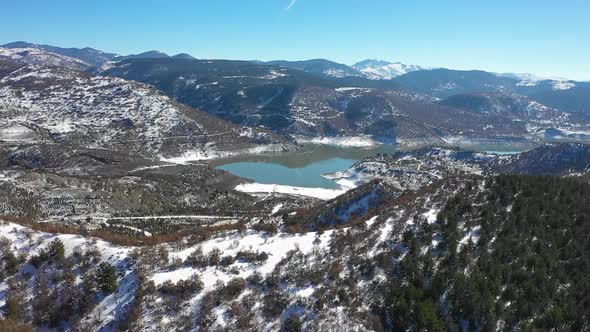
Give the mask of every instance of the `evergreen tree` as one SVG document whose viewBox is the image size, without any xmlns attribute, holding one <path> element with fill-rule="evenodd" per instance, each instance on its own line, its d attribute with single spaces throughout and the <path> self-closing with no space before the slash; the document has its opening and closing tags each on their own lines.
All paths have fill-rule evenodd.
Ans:
<svg viewBox="0 0 590 332">
<path fill-rule="evenodd" d="M 12 251 L 10 251 L 5 254 L 4 260 L 5 262 L 5 270 L 8 276 L 14 275 L 18 270 L 19 264 L 17 257 L 16 257 Z"/>
<path fill-rule="evenodd" d="M 59 239 L 57 238 L 51 242 L 49 246 L 49 251 L 48 253 L 50 257 L 54 260 L 58 262 L 62 262 L 64 260 L 65 256 L 65 250 L 63 242 Z"/>
<path fill-rule="evenodd" d="M 101 263 L 97 271 L 96 278 L 97 283 L 99 290 L 106 294 L 110 294 L 117 290 L 118 285 L 116 271 L 114 267 L 110 264 L 106 262 Z"/>
</svg>

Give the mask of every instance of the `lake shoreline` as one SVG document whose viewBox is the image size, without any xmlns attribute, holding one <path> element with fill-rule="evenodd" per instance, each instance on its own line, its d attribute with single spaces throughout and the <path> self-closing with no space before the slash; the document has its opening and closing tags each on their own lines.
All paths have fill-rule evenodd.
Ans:
<svg viewBox="0 0 590 332">
<path fill-rule="evenodd" d="M 307 143 L 301 146 L 297 150 L 285 152 L 278 152 L 250 155 L 241 155 L 230 158 L 204 161 L 208 165 L 217 169 L 227 171 L 235 175 L 249 180 L 262 186 L 272 186 L 272 185 L 311 189 L 316 188 L 330 190 L 345 190 L 342 184 L 324 175 L 332 174 L 344 171 L 358 161 L 377 154 L 391 154 L 401 151 L 417 150 L 423 146 L 410 148 L 383 144 L 367 147 L 344 147 L 331 145 Z M 507 144 L 495 144 L 493 145 L 472 145 L 468 148 L 458 148 L 468 150 L 498 154 L 511 154 L 523 152 L 529 150 L 531 146 Z"/>
</svg>

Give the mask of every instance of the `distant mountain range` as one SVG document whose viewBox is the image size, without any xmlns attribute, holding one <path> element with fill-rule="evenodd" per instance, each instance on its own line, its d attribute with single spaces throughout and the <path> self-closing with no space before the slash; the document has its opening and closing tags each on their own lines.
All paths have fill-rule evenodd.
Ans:
<svg viewBox="0 0 590 332">
<path fill-rule="evenodd" d="M 300 70 L 310 73 L 330 77 L 340 78 L 347 77 L 361 77 L 373 80 L 390 80 L 398 76 L 414 71 L 427 69 L 422 67 L 413 65 L 406 65 L 399 62 L 393 63 L 381 60 L 365 60 L 357 63 L 351 66 L 334 62 L 326 59 L 312 59 L 314 60 L 296 61 L 289 61 L 281 60 L 258 63 Z"/>
<path fill-rule="evenodd" d="M 346 65 L 323 59 L 312 59 L 314 60 L 298 61 L 287 61 L 283 60 L 264 62 L 260 62 L 263 64 L 299 70 L 314 74 L 318 74 L 323 76 L 339 78 L 358 76 L 363 77 L 362 73 Z"/>
<path fill-rule="evenodd" d="M 113 53 L 108 53 L 88 47 L 84 48 L 65 48 L 48 45 L 40 45 L 21 41 L 1 45 L 2 48 L 28 48 L 44 50 L 65 56 L 78 59 L 94 67 L 99 67 L 110 61 L 120 61 L 128 59 L 143 58 L 165 58 L 194 59 L 193 57 L 185 53 L 181 53 L 173 56 L 170 56 L 162 52 L 154 50 L 141 53 L 123 56 Z"/>
<path fill-rule="evenodd" d="M 503 140 L 514 142 L 562 139 L 579 141 L 590 133 L 590 83 L 561 80 L 544 80 L 526 74 L 500 74 L 481 71 L 463 71 L 440 68 L 433 69 L 378 60 L 366 60 L 350 66 L 323 59 L 300 61 L 268 61 L 197 60 L 185 53 L 172 56 L 155 50 L 133 55 L 122 56 L 89 48 L 64 48 L 20 42 L 16 42 L 0 47 L 0 58 L 28 64 L 58 66 L 80 71 L 138 81 L 152 85 L 177 101 L 243 126 L 264 126 L 282 135 L 318 137 L 368 135 L 381 141 L 402 144 L 452 144 L 459 141 L 492 142 Z"/>
</svg>

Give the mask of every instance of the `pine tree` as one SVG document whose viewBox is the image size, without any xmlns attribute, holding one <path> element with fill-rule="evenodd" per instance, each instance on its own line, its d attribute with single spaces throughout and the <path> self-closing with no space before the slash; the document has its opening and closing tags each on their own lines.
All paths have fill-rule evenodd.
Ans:
<svg viewBox="0 0 590 332">
<path fill-rule="evenodd" d="M 118 288 L 116 270 L 111 264 L 105 262 L 101 263 L 98 269 L 96 277 L 98 287 L 102 292 L 106 294 L 110 294 L 114 292 Z"/>
<path fill-rule="evenodd" d="M 65 250 L 63 242 L 59 239 L 57 238 L 51 242 L 49 246 L 49 254 L 51 258 L 58 262 L 62 262 L 64 260 L 65 256 Z"/>
<path fill-rule="evenodd" d="M 5 270 L 8 276 L 14 275 L 18 270 L 19 264 L 17 257 L 16 257 L 12 251 L 10 251 L 6 253 L 4 258 L 5 262 Z"/>
<path fill-rule="evenodd" d="M 18 299 L 13 295 L 12 294 L 7 298 L 6 302 L 7 314 L 7 318 L 15 321 L 19 321 L 21 317 L 21 306 Z"/>
</svg>

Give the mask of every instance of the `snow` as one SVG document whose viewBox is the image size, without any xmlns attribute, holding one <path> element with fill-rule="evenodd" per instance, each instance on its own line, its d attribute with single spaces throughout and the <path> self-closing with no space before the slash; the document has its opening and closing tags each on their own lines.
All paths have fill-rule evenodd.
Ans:
<svg viewBox="0 0 590 332">
<path fill-rule="evenodd" d="M 243 250 L 251 250 L 269 253 L 269 258 L 260 265 L 237 262 L 232 266 L 238 267 L 240 271 L 238 275 L 222 271 L 214 267 L 200 269 L 189 267 L 185 267 L 172 271 L 155 273 L 151 279 L 158 285 L 168 281 L 177 282 L 181 280 L 186 280 L 196 273 L 200 275 L 206 290 L 214 287 L 218 280 L 226 282 L 235 277 L 245 278 L 257 271 L 264 275 L 273 271 L 275 267 L 286 255 L 291 250 L 298 249 L 304 254 L 310 253 L 316 246 L 314 242 L 318 236 L 320 241 L 317 248 L 324 248 L 328 246 L 334 230 L 330 230 L 318 235 L 316 231 L 300 234 L 290 234 L 280 233 L 272 236 L 254 231 L 248 231 L 244 236 L 236 232 L 222 237 L 211 239 L 200 244 L 204 255 L 217 248 L 222 252 L 221 256 L 234 255 Z M 190 248 L 177 252 L 172 252 L 171 257 L 186 259 L 196 248 Z M 311 290 L 303 290 L 304 295 Z"/>
<path fill-rule="evenodd" d="M 102 317 L 102 327 L 110 322 L 121 318 L 126 311 L 126 309 L 134 297 L 135 289 L 137 283 L 135 275 L 126 267 L 126 259 L 129 252 L 134 247 L 119 247 L 98 239 L 90 238 L 85 238 L 79 235 L 63 234 L 54 234 L 32 231 L 28 228 L 14 223 L 5 223 L 0 225 L 0 236 L 11 240 L 13 249 L 18 253 L 32 255 L 36 254 L 40 250 L 47 247 L 54 239 L 59 239 L 63 242 L 66 256 L 71 255 L 76 248 L 82 248 L 91 246 L 95 246 L 100 253 L 103 261 L 107 261 L 120 271 L 124 271 L 124 275 L 120 278 L 117 292 L 108 296 L 98 303 L 98 304 L 87 317 Z M 0 282 L 0 289 L 5 287 Z M 0 298 L 0 304 L 4 301 Z"/>
<path fill-rule="evenodd" d="M 303 298 L 308 298 L 314 293 L 315 289 L 315 288 L 310 286 L 310 287 L 305 288 L 301 289 L 296 292 L 296 295 Z"/>
<path fill-rule="evenodd" d="M 304 138 L 302 137 L 296 138 L 297 142 L 301 144 L 306 143 L 337 146 L 342 147 L 366 147 L 364 148 L 373 147 L 381 144 L 372 138 L 368 136 L 349 136 L 347 137 L 326 137 Z"/>
<path fill-rule="evenodd" d="M 119 62 L 117 61 L 109 61 L 100 66 L 97 70 L 102 73 L 115 67 L 116 67 Z"/>
<path fill-rule="evenodd" d="M 329 69 L 324 70 L 323 73 L 325 75 L 337 78 L 341 78 L 349 76 L 346 72 L 340 69 L 329 68 Z"/>
<path fill-rule="evenodd" d="M 354 87 L 342 87 L 334 89 L 339 92 L 347 92 L 354 91 L 369 92 L 373 90 L 373 89 L 368 88 Z"/>
<path fill-rule="evenodd" d="M 255 193 L 273 193 L 273 192 L 292 195 L 312 197 L 324 200 L 332 199 L 348 191 L 344 189 L 335 189 L 315 188 L 299 187 L 283 185 L 253 183 L 239 184 L 235 189 L 242 192 L 254 194 Z"/>
<path fill-rule="evenodd" d="M 175 164 L 186 164 L 195 161 L 199 161 L 217 159 L 226 158 L 238 155 L 255 154 L 260 154 L 270 152 L 281 151 L 282 146 L 275 144 L 270 144 L 263 146 L 258 146 L 246 149 L 236 150 L 238 151 L 218 151 L 211 148 L 209 149 L 206 148 L 199 150 L 184 151 L 180 156 L 172 157 L 159 156 L 159 161 Z M 243 131 L 239 135 L 247 135 L 249 134 Z"/>
<path fill-rule="evenodd" d="M 373 225 L 376 221 L 378 217 L 379 216 L 373 216 L 373 217 L 366 221 L 367 226 L 369 226 L 369 227 Z"/>
<path fill-rule="evenodd" d="M 385 225 L 380 229 L 380 233 L 379 240 L 376 242 L 378 243 L 376 244 L 385 242 L 393 228 L 395 220 L 392 218 L 388 218 L 385 223 Z"/>
<path fill-rule="evenodd" d="M 271 273 L 279 262 L 292 250 L 297 250 L 306 255 L 315 250 L 325 249 L 329 246 L 334 230 L 325 231 L 320 235 L 316 232 L 297 234 L 280 233 L 273 235 L 249 230 L 244 234 L 237 232 L 232 232 L 210 239 L 199 244 L 205 255 L 215 249 L 219 249 L 223 256 L 230 255 L 235 256 L 239 251 L 250 250 L 268 253 L 269 257 L 265 262 L 258 264 L 235 262 L 231 268 L 240 272 L 238 274 L 213 266 L 199 269 L 185 266 L 170 270 L 147 271 L 148 277 L 157 285 L 169 281 L 176 283 L 181 280 L 187 280 L 195 274 L 199 275 L 204 284 L 204 290 L 201 294 L 213 289 L 219 281 L 226 282 L 236 277 L 246 278 L 256 272 L 264 275 Z M 59 238 L 64 244 L 66 255 L 71 255 L 75 248 L 95 245 L 101 254 L 103 261 L 107 261 L 115 266 L 120 273 L 119 286 L 116 292 L 102 299 L 86 319 L 102 317 L 101 326 L 105 326 L 111 322 L 121 318 L 133 298 L 138 279 L 127 264 L 127 256 L 133 247 L 119 247 L 97 239 L 85 238 L 81 236 L 64 234 L 58 235 L 32 231 L 25 227 L 11 223 L 0 224 L 0 237 L 11 239 L 14 251 L 32 254 L 45 247 L 55 238 Z M 185 259 L 196 249 L 194 247 L 177 251 L 172 250 L 169 254 L 171 258 Z M 297 296 L 304 298 L 310 297 L 314 291 L 313 287 L 293 290 Z M 0 289 L 6 287 L 0 283 Z"/>
<path fill-rule="evenodd" d="M 4 48 L 0 47 L 0 57 L 4 57 L 25 63 L 46 65 L 51 66 L 61 66 L 77 70 L 84 70 L 91 67 L 91 65 L 79 59 L 58 54 L 41 49 L 29 47 L 27 48 Z"/>
<path fill-rule="evenodd" d="M 33 142 L 38 140 L 38 136 L 33 129 L 27 127 L 17 123 L 10 123 L 4 126 L 0 121 L 0 140 L 4 141 L 13 142 Z"/>
<path fill-rule="evenodd" d="M 392 63 L 386 61 L 380 60 L 367 60 L 360 63 L 353 65 L 353 68 L 363 73 L 366 78 L 374 80 L 389 80 L 394 78 L 414 71 L 421 70 L 425 70 L 430 68 L 425 68 L 420 66 L 414 65 L 407 65 L 400 62 Z"/>
<path fill-rule="evenodd" d="M 260 78 L 265 79 L 272 80 L 288 76 L 284 71 L 285 70 L 278 70 L 272 69 L 274 70 L 270 70 L 268 74 Z"/>
<path fill-rule="evenodd" d="M 481 226 L 475 226 L 477 227 L 473 227 L 473 229 L 469 230 L 460 241 L 459 244 L 459 248 L 468 243 L 469 239 L 470 240 L 475 243 L 477 242 L 480 237 L 480 234 Z"/>
<path fill-rule="evenodd" d="M 437 220 L 438 210 L 433 208 L 434 209 L 431 209 L 427 212 L 422 214 L 426 219 L 428 223 L 428 224 L 432 224 L 436 222 Z"/>
<path fill-rule="evenodd" d="M 271 212 L 271 215 L 273 215 L 279 212 L 283 206 L 282 202 L 281 204 L 278 204 L 274 207 L 273 208 Z"/>
<path fill-rule="evenodd" d="M 517 82 L 517 86 L 524 86 L 528 87 L 537 86 L 539 83 L 539 81 L 533 80 L 524 80 L 518 83 Z"/>
<path fill-rule="evenodd" d="M 561 79 L 553 80 L 547 80 L 540 78 L 536 78 L 532 77 L 525 80 L 523 80 L 516 84 L 517 86 L 530 87 L 538 86 L 540 84 L 545 81 L 550 83 L 554 91 L 567 90 L 574 88 L 576 85 L 574 82 Z"/>
<path fill-rule="evenodd" d="M 199 272 L 199 270 L 195 268 L 189 267 L 184 267 L 171 271 L 157 273 L 151 278 L 157 286 L 167 281 L 171 281 L 172 283 L 176 283 L 182 280 L 188 280 L 190 277 Z"/>
<path fill-rule="evenodd" d="M 52 133 L 69 133 L 75 131 L 75 125 L 71 122 L 66 121 L 62 122 L 46 125 L 45 129 L 47 129 Z"/>
<path fill-rule="evenodd" d="M 181 156 L 166 158 L 161 155 L 160 160 L 161 161 L 173 164 L 187 164 L 188 162 L 195 161 L 208 160 L 218 158 L 221 156 L 219 152 L 202 150 L 203 151 L 192 150 L 194 151 L 188 151 L 184 152 Z"/>
<path fill-rule="evenodd" d="M 342 188 L 347 189 L 351 189 L 356 187 L 366 182 L 370 179 L 365 176 L 359 172 L 356 172 L 352 167 L 349 169 L 344 171 L 328 174 L 323 174 L 322 176 L 337 183 Z"/>
<path fill-rule="evenodd" d="M 554 91 L 567 90 L 574 88 L 576 86 L 574 83 L 565 81 L 554 81 L 552 86 Z"/>
</svg>

